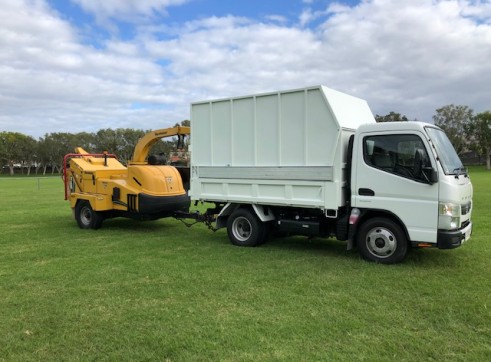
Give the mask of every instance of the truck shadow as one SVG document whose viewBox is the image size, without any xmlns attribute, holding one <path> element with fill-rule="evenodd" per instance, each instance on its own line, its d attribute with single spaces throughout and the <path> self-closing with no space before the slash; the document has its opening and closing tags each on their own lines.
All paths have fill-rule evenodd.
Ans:
<svg viewBox="0 0 491 362">
<path fill-rule="evenodd" d="M 268 241 L 259 247 L 266 249 L 276 249 L 283 252 L 292 251 L 296 253 L 300 253 L 340 257 L 352 259 L 358 259 L 359 257 L 356 251 L 346 251 L 346 242 L 340 241 L 333 239 L 311 238 L 299 236 L 289 236 L 287 237 L 270 237 Z"/>
<path fill-rule="evenodd" d="M 284 253 L 292 251 L 292 254 L 298 254 L 321 255 L 329 257 L 341 257 L 351 261 L 357 260 L 361 263 L 377 264 L 365 260 L 359 255 L 357 249 L 348 251 L 346 242 L 333 239 L 314 238 L 310 239 L 306 237 L 298 236 L 290 236 L 288 237 L 272 237 L 264 244 L 259 247 Z M 401 264 L 419 269 L 424 268 L 428 268 L 432 270 L 436 270 L 456 268 L 463 263 L 465 263 L 466 253 L 461 254 L 457 251 L 432 249 L 410 249 L 406 258 Z"/>
</svg>

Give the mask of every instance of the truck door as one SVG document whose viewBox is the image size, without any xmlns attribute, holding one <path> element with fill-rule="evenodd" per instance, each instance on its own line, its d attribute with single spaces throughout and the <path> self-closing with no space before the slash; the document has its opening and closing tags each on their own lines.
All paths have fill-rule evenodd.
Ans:
<svg viewBox="0 0 491 362">
<path fill-rule="evenodd" d="M 407 230 L 411 241 L 436 243 L 437 239 L 438 211 L 438 182 L 431 183 L 428 176 L 422 171 L 422 166 L 431 166 L 436 170 L 436 164 L 432 153 L 423 135 L 417 131 L 413 133 L 370 133 L 360 134 L 355 143 L 352 182 L 352 206 L 362 209 L 384 210 L 395 216 L 403 223 Z"/>
</svg>

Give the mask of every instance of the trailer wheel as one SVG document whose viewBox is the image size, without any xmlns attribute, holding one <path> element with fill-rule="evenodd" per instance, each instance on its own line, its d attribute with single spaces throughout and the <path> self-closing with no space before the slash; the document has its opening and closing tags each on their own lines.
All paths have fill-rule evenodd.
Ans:
<svg viewBox="0 0 491 362">
<path fill-rule="evenodd" d="M 230 240 L 234 245 L 251 247 L 259 245 L 265 240 L 267 232 L 267 228 L 265 224 L 259 220 L 257 216 L 251 211 L 249 209 L 239 208 L 230 215 L 227 222 L 227 232 Z"/>
<path fill-rule="evenodd" d="M 75 208 L 75 218 L 80 228 L 85 229 L 97 229 L 101 227 L 103 219 L 103 217 L 100 212 L 94 211 L 91 206 L 89 201 L 85 200 L 80 200 L 77 204 Z"/>
<path fill-rule="evenodd" d="M 392 264 L 400 262 L 406 257 L 408 249 L 408 242 L 404 232 L 398 224 L 389 219 L 380 217 L 367 220 L 362 224 L 358 232 L 357 241 L 358 249 L 362 257 L 367 260 L 385 264 Z"/>
</svg>

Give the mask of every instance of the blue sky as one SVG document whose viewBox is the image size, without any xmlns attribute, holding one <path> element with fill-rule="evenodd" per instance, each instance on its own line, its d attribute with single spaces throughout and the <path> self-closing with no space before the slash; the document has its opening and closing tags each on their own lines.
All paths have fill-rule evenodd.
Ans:
<svg viewBox="0 0 491 362">
<path fill-rule="evenodd" d="M 431 121 L 436 109 L 448 104 L 464 104 L 479 112 L 491 109 L 491 4 L 490 0 L 364 0 L 360 2 L 313 0 L 225 1 L 207 0 L 4 0 L 0 9 L 0 131 L 14 131 L 39 137 L 52 132 L 95 132 L 102 128 L 128 128 L 151 129 L 167 127 L 189 117 L 189 102 L 207 99 L 242 95 L 322 84 L 367 100 L 374 114 L 401 113 L 411 119 Z"/>
<path fill-rule="evenodd" d="M 158 8 L 159 1 L 149 2 L 155 4 L 148 12 L 141 15 L 146 19 L 132 19 L 116 14 L 103 16 L 90 11 L 80 3 L 76 1 L 58 0 L 51 0 L 47 2 L 72 24 L 88 36 L 97 33 L 97 38 L 90 41 L 95 46 L 99 46 L 101 38 L 117 37 L 124 40 L 130 40 L 138 35 L 138 26 L 153 24 L 166 24 L 174 27 L 192 20 L 204 19 L 212 17 L 221 17 L 234 16 L 247 18 L 258 22 L 275 23 L 279 22 L 293 26 L 299 25 L 299 14 L 307 10 L 313 13 L 325 11 L 330 4 L 341 4 L 349 6 L 356 6 L 360 1 L 338 1 L 316 0 L 305 1 L 299 0 L 242 0 L 238 1 L 210 0 L 184 0 L 179 4 L 171 4 L 165 7 Z M 314 19 L 304 26 L 311 27 L 319 26 L 319 19 Z M 102 16 L 102 22 L 98 18 Z"/>
</svg>

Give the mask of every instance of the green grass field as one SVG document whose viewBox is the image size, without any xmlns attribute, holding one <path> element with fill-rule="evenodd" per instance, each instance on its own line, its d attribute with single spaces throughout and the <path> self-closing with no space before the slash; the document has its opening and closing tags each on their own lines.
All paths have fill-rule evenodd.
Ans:
<svg viewBox="0 0 491 362">
<path fill-rule="evenodd" d="M 60 178 L 0 178 L 0 360 L 11 361 L 77 360 L 250 361 L 491 361 L 491 173 L 477 167 L 471 173 L 474 189 L 474 235 L 468 243 L 455 250 L 413 250 L 403 264 L 388 266 L 365 262 L 354 252 L 346 252 L 344 243 L 332 240 L 297 238 L 276 239 L 258 248 L 240 248 L 230 245 L 224 229 L 214 233 L 201 224 L 188 228 L 178 221 L 169 218 L 149 223 L 122 219 L 106 220 L 100 230 L 81 230 L 77 226 L 67 202 L 63 200 L 63 186 Z"/>
</svg>

